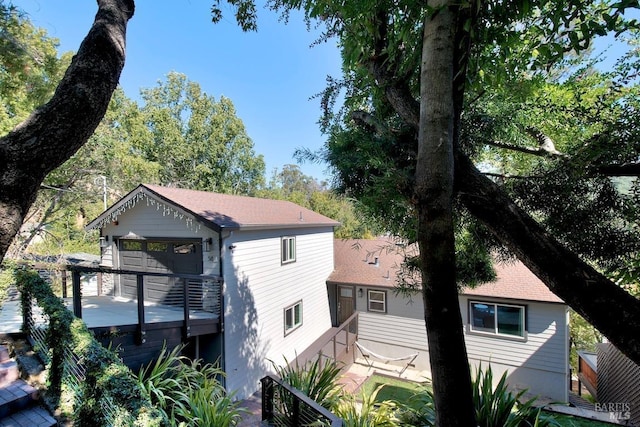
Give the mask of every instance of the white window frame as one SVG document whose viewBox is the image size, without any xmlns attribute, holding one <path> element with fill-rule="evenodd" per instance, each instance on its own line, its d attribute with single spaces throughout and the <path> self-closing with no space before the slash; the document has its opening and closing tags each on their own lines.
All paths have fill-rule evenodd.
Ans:
<svg viewBox="0 0 640 427">
<path fill-rule="evenodd" d="M 527 307 L 526 305 L 484 301 L 478 300 L 469 300 L 468 305 L 469 327 L 469 331 L 478 334 L 485 334 L 505 338 L 509 338 L 519 340 L 527 340 L 527 328 L 526 315 Z M 499 313 L 498 307 L 505 307 L 516 308 L 520 310 L 520 322 L 522 326 L 522 335 L 503 333 L 499 331 L 499 321 L 498 317 Z M 490 306 L 494 306 L 494 310 L 493 331 L 488 331 L 486 327 L 481 329 L 475 329 L 473 314 L 474 316 L 473 305 L 476 304 L 480 304 Z"/>
<path fill-rule="evenodd" d="M 295 236 L 285 236 L 281 238 L 281 263 L 284 264 L 292 263 L 296 261 L 296 240 Z"/>
<path fill-rule="evenodd" d="M 370 312 L 387 313 L 386 295 L 386 291 L 368 289 L 367 292 L 367 310 Z M 371 296 L 374 295 L 382 295 L 382 300 L 376 299 L 372 299 Z M 382 308 L 372 308 L 372 302 L 375 304 L 382 304 Z"/>
<path fill-rule="evenodd" d="M 283 311 L 284 335 L 286 336 L 301 327 L 303 323 L 303 313 L 302 300 L 300 300 L 295 303 L 285 308 Z M 288 313 L 290 313 L 291 322 L 289 323 L 287 319 L 288 317 Z M 296 322 L 296 306 L 298 309 L 298 318 Z"/>
</svg>

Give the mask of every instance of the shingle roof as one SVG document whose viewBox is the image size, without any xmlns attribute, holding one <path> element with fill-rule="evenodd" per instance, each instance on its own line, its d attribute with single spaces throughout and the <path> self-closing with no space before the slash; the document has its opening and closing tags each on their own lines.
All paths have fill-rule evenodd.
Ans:
<svg viewBox="0 0 640 427">
<path fill-rule="evenodd" d="M 361 285 L 366 286 L 392 287 L 396 285 L 397 271 L 403 260 L 402 251 L 406 250 L 388 239 L 366 240 L 336 240 L 334 242 L 334 258 L 335 268 L 328 281 L 332 283 Z M 466 288 L 460 293 L 464 295 L 559 303 L 564 302 L 554 294 L 529 270 L 520 261 L 508 263 L 496 263 L 494 267 L 497 275 L 496 281 L 481 285 L 473 289 Z M 378 266 L 375 265 L 375 257 L 378 257 Z"/>
<path fill-rule="evenodd" d="M 220 229 L 277 228 L 298 228 L 305 227 L 338 226 L 338 222 L 308 209 L 287 201 L 223 194 L 194 190 L 164 187 L 156 185 L 142 184 L 107 210 L 86 227 L 91 228 L 97 226 L 103 217 L 107 217 L 121 205 L 141 192 L 173 204 Z"/>
</svg>

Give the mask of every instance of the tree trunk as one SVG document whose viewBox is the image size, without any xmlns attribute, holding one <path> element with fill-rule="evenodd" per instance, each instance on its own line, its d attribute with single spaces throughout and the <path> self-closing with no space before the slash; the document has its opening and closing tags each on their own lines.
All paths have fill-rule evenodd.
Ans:
<svg viewBox="0 0 640 427">
<path fill-rule="evenodd" d="M 495 183 L 480 173 L 466 156 L 458 152 L 456 156 L 456 178 L 457 192 L 467 209 L 477 218 L 513 253 L 558 296 L 609 339 L 617 348 L 636 363 L 640 365 L 640 300 L 631 295 L 581 260 L 551 236 L 524 211 L 517 206 Z"/>
<path fill-rule="evenodd" d="M 459 305 L 455 269 L 455 249 L 453 220 L 454 136 L 456 113 L 454 100 L 455 14 L 454 9 L 448 7 L 448 1 L 436 0 L 428 4 L 438 11 L 425 19 L 422 53 L 420 110 L 415 193 L 416 208 L 418 213 L 418 238 L 422 271 L 422 289 L 425 311 L 425 319 L 433 384 L 437 426 L 474 426 L 475 422 L 469 369 Z"/>
<path fill-rule="evenodd" d="M 98 11 L 93 25 L 49 102 L 35 111 L 12 131 L 0 139 L 0 261 L 4 258 L 12 239 L 19 230 L 24 218 L 35 199 L 40 185 L 47 174 L 70 158 L 92 135 L 105 113 L 112 94 L 116 87 L 124 64 L 125 52 L 126 26 L 134 11 L 134 0 L 98 0 Z"/>
</svg>

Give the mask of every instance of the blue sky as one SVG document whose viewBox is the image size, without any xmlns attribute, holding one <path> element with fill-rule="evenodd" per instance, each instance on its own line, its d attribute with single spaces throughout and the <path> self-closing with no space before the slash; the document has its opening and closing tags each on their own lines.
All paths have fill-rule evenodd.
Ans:
<svg viewBox="0 0 640 427">
<path fill-rule="evenodd" d="M 320 116 L 319 100 L 310 98 L 324 88 L 327 75 L 340 76 L 340 55 L 335 43 L 310 47 L 317 35 L 308 32 L 306 26 L 300 17 L 292 16 L 288 24 L 278 21 L 277 13 L 259 8 L 258 33 L 243 33 L 236 24 L 230 9 L 223 9 L 226 13 L 222 22 L 218 24 L 211 23 L 210 10 L 213 0 L 164 0 L 160 1 L 138 0 L 134 17 L 129 23 L 127 38 L 127 58 L 120 82 L 128 97 L 139 99 L 139 88 L 152 87 L 170 71 L 182 72 L 191 80 L 199 83 L 204 91 L 218 99 L 222 95 L 231 99 L 253 142 L 257 153 L 265 156 L 268 180 L 274 167 L 280 169 L 286 164 L 296 163 L 292 156 L 295 148 L 304 147 L 316 150 L 323 145 L 325 138 L 320 132 L 317 122 Z M 97 8 L 96 0 L 14 0 L 14 4 L 24 10 L 35 25 L 47 29 L 49 35 L 60 40 L 60 52 L 76 50 L 92 24 Z M 299 166 L 305 174 L 321 179 L 327 179 L 326 166 L 305 163 Z"/>
</svg>

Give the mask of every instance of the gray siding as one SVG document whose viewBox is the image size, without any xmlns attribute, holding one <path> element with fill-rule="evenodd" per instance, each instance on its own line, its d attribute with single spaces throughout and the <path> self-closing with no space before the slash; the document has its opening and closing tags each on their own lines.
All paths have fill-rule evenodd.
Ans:
<svg viewBox="0 0 640 427">
<path fill-rule="evenodd" d="M 497 378 L 504 372 L 508 372 L 508 382 L 514 388 L 522 389 L 527 388 L 531 393 L 543 395 L 557 400 L 566 401 L 568 397 L 568 313 L 566 305 L 546 303 L 518 301 L 508 301 L 509 304 L 526 305 L 527 325 L 528 332 L 526 340 L 512 340 L 496 336 L 470 333 L 468 329 L 468 297 L 460 296 L 460 307 L 465 329 L 465 338 L 470 364 L 474 367 L 491 365 Z M 417 351 L 419 355 L 415 363 L 417 369 L 430 371 L 427 340 L 423 316 L 423 305 L 419 295 L 411 298 L 412 303 L 405 297 L 395 295 L 392 289 L 387 290 L 387 314 L 367 312 L 366 286 L 362 298 L 357 298 L 357 309 L 361 311 L 359 326 L 359 341 L 370 350 L 389 357 L 402 357 Z M 482 300 L 500 302 L 493 299 L 474 297 L 473 301 Z"/>
</svg>

